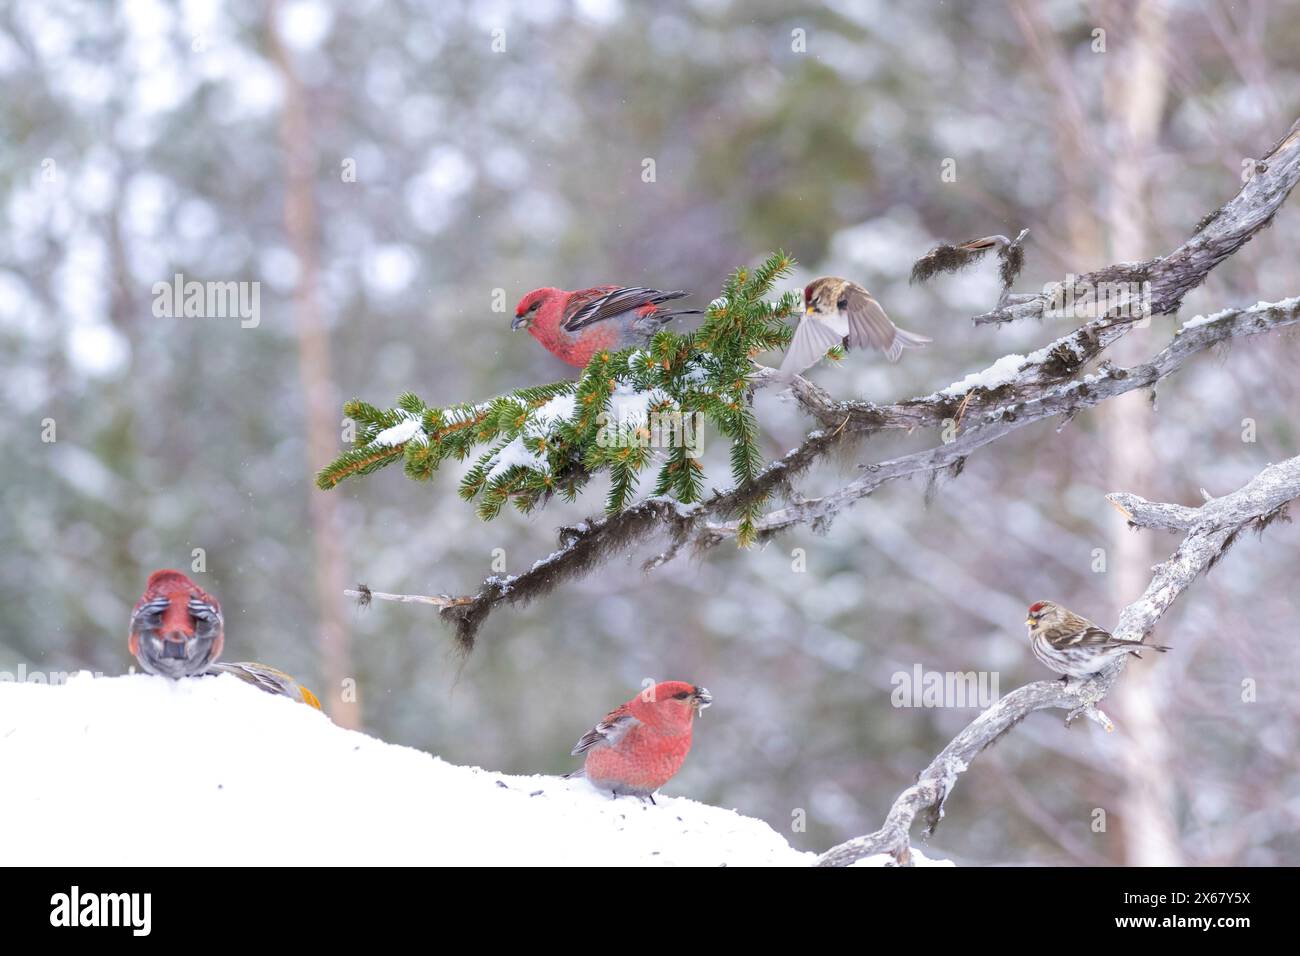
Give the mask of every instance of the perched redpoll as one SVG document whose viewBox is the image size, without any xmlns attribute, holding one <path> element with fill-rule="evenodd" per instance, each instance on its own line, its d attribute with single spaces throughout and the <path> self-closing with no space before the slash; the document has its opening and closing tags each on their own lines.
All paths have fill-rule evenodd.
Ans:
<svg viewBox="0 0 1300 956">
<path fill-rule="evenodd" d="M 174 570 L 159 570 L 150 575 L 144 593 L 133 610 L 130 623 L 129 648 L 145 671 L 174 679 L 201 673 L 220 656 L 224 641 L 223 620 L 218 602 L 182 573 Z"/>
<path fill-rule="evenodd" d="M 316 709 L 321 710 L 320 702 L 313 692 L 290 675 L 276 668 L 263 664 L 253 662 L 215 663 L 205 671 L 206 675 L 228 673 L 268 693 L 284 696 L 296 701 L 307 704 Z"/>
<path fill-rule="evenodd" d="M 667 322 L 679 315 L 698 314 L 700 310 L 669 310 L 661 308 L 663 303 L 690 295 L 684 291 L 662 291 L 640 287 L 600 286 L 574 291 L 546 287 L 531 291 L 519 301 L 511 329 L 524 328 L 548 350 L 566 363 L 578 367 L 585 367 L 593 355 L 602 350 L 617 351 L 645 343 Z"/>
<path fill-rule="evenodd" d="M 1149 648 L 1161 652 L 1170 650 L 1165 646 L 1116 639 L 1110 632 L 1050 601 L 1039 601 L 1030 606 L 1026 622 L 1033 655 L 1067 681 L 1069 677 L 1086 678 L 1102 670 L 1113 661 L 1128 653 L 1141 658 L 1140 650 Z"/>
<path fill-rule="evenodd" d="M 850 350 L 870 348 L 882 351 L 891 362 L 897 361 L 904 349 L 925 347 L 932 339 L 896 327 L 873 296 L 862 286 L 843 278 L 827 276 L 815 280 L 804 289 L 805 314 L 801 319 L 779 371 L 785 377 L 801 373 L 821 360 L 832 347 L 842 346 Z"/>
<path fill-rule="evenodd" d="M 610 712 L 579 740 L 571 754 L 586 756 L 584 767 L 567 775 L 573 777 L 585 775 L 594 786 L 617 795 L 632 795 L 653 801 L 653 793 L 661 787 L 680 769 L 691 747 L 693 719 L 713 702 L 707 689 L 679 681 L 659 682 Z"/>
</svg>

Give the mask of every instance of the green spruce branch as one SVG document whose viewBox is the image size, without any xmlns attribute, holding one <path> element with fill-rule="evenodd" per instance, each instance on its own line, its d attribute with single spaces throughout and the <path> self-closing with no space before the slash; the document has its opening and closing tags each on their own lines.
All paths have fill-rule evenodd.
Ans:
<svg viewBox="0 0 1300 956">
<path fill-rule="evenodd" d="M 774 284 L 792 270 L 794 259 L 778 251 L 753 270 L 740 269 L 731 275 L 698 329 L 683 334 L 663 329 L 643 348 L 597 353 L 576 380 L 519 389 L 481 403 L 432 408 L 408 391 L 386 411 L 354 398 L 343 411 L 358 426 L 355 444 L 318 473 L 317 484 L 323 490 L 403 460 L 407 477 L 428 481 L 444 460 L 479 456 L 458 489 L 485 521 L 495 517 L 507 502 L 526 513 L 556 494 L 573 501 L 591 476 L 604 471 L 611 477 L 605 511 L 614 514 L 628 506 L 644 470 L 661 461 L 653 492 L 688 504 L 700 500 L 704 478 L 693 439 L 701 418 L 731 441 L 731 475 L 739 493 L 740 545 L 750 544 L 766 496 L 743 494 L 764 467 L 758 447 L 758 425 L 749 403 L 748 381 L 756 354 L 788 345 L 793 329 L 785 322 L 801 304 L 793 292 L 768 302 Z"/>
</svg>

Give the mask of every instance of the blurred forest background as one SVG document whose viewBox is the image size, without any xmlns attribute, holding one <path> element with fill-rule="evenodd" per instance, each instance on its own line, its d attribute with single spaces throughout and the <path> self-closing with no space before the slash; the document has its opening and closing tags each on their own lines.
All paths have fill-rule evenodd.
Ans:
<svg viewBox="0 0 1300 956">
<path fill-rule="evenodd" d="M 577 736 L 648 677 L 692 679 L 715 693 L 684 771 L 666 790 L 763 817 L 798 846 L 815 850 L 877 827 L 895 796 L 977 710 L 891 707 L 892 674 L 913 669 L 996 672 L 1002 691 L 1049 675 L 1027 652 L 1024 607 L 1049 596 L 1108 626 L 1177 539 L 1129 532 L 1102 496 L 1117 489 L 1184 504 L 1229 491 L 1300 446 L 1300 340 L 1265 335 L 1189 365 L 1148 396 L 1018 432 L 975 455 L 956 481 L 890 484 L 818 535 L 805 528 L 750 553 L 726 545 L 643 574 L 639 552 L 523 610 L 498 610 L 465 663 L 431 607 L 347 601 L 344 586 L 421 593 L 472 593 L 501 549 L 507 571 L 523 570 L 555 547 L 555 528 L 601 511 L 600 482 L 579 501 L 483 524 L 456 494 L 457 468 L 419 485 L 392 468 L 327 494 L 313 489 L 314 468 L 341 448 L 341 402 L 354 395 L 387 407 L 404 388 L 441 405 L 574 375 L 491 307 L 541 285 L 622 284 L 691 289 L 707 304 L 728 272 L 781 246 L 803 263 L 788 288 L 830 272 L 868 285 L 899 324 L 937 340 L 895 366 L 864 354 L 810 374 L 836 396 L 886 401 L 932 392 L 1010 352 L 1028 352 L 1078 323 L 973 328 L 968 319 L 996 302 L 995 265 L 909 288 L 909 264 L 936 241 L 1031 229 L 1022 291 L 1112 262 L 1166 253 L 1239 188 L 1244 160 L 1261 155 L 1300 114 L 1300 2 L 926 3 L 552 0 L 457 3 L 46 2 L 0 4 L 0 446 L 0 669 L 127 671 L 126 620 L 149 571 L 207 555 L 200 583 L 220 598 L 227 621 L 226 658 L 273 662 L 314 687 L 338 720 L 462 763 L 517 773 L 567 771 Z M 1175 652 L 1129 667 L 1111 704 L 1115 735 L 1037 714 L 982 757 L 956 790 L 933 846 L 962 863 L 1300 864 L 1299 525 L 1281 525 L 1243 543 L 1175 606 L 1156 634 Z M 1182 311 L 1124 339 L 1124 362 L 1151 355 L 1193 314 L 1300 294 L 1300 209 L 1294 196 L 1271 225 L 1187 298 Z M 154 317 L 151 287 L 180 271 L 187 279 L 261 282 L 261 322 Z M 756 398 L 769 456 L 788 450 L 813 423 L 769 389 Z M 871 439 L 865 461 L 933 443 L 923 434 Z M 809 494 L 853 473 L 846 459 L 808 476 Z M 704 438 L 711 484 L 726 483 L 725 449 Z M 351 678 L 359 703 L 343 704 L 338 681 Z"/>
</svg>

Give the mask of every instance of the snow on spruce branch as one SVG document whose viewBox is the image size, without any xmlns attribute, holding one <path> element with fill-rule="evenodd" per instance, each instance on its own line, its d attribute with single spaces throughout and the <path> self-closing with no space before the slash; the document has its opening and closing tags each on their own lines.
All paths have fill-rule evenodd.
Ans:
<svg viewBox="0 0 1300 956">
<path fill-rule="evenodd" d="M 706 420 L 731 443 L 731 477 L 736 487 L 746 487 L 762 467 L 757 423 L 747 401 L 753 354 L 784 346 L 792 335 L 787 320 L 800 300 L 790 291 L 769 302 L 775 283 L 793 269 L 794 259 L 778 251 L 754 269 L 740 269 L 726 280 L 722 296 L 712 302 L 701 327 L 688 333 L 661 330 L 642 349 L 596 353 L 577 380 L 518 389 L 485 402 L 433 408 L 409 391 L 399 397 L 396 408 L 382 409 L 357 399 L 345 404 L 344 413 L 359 426 L 353 446 L 320 471 L 316 482 L 323 491 L 403 460 L 407 477 L 429 481 L 443 461 L 478 456 L 458 489 L 464 499 L 477 501 L 478 515 L 485 520 L 493 519 L 507 503 L 525 513 L 546 503 L 555 493 L 574 501 L 593 474 L 606 471 L 612 480 L 605 511 L 616 514 L 629 504 L 645 469 L 658 465 L 654 493 L 688 504 L 700 499 L 704 485 L 696 429 Z M 745 537 L 763 497 L 751 494 L 741 509 L 740 536 Z"/>
<path fill-rule="evenodd" d="M 1106 498 L 1124 513 L 1133 527 L 1186 531 L 1186 535 L 1173 555 L 1155 567 L 1153 577 L 1141 597 L 1123 609 L 1113 635 L 1123 640 L 1140 641 L 1149 634 L 1166 611 L 1200 574 L 1212 568 L 1244 530 L 1261 531 L 1274 520 L 1284 519 L 1288 503 L 1300 497 L 1300 456 L 1267 467 L 1239 490 L 1196 507 L 1151 502 L 1130 493 L 1113 493 Z M 1098 706 L 1127 664 L 1128 655 L 1088 681 L 1037 681 L 1018 688 L 989 707 L 959 733 L 894 802 L 880 830 L 842 843 L 826 852 L 818 861 L 821 866 L 843 866 L 884 853 L 905 865 L 911 853 L 911 830 L 918 817 L 922 817 L 927 837 L 943 817 L 944 806 L 959 777 L 982 751 L 1035 710 L 1065 709 L 1067 726 L 1076 716 L 1085 716 L 1109 730 L 1113 725 Z"/>
</svg>

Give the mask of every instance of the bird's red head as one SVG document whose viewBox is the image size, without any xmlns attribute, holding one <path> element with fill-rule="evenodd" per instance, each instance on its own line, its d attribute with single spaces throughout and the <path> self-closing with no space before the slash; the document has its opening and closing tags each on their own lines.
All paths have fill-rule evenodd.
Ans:
<svg viewBox="0 0 1300 956">
<path fill-rule="evenodd" d="M 165 568 L 150 574 L 144 593 L 133 610 L 130 625 L 129 648 L 146 672 L 176 678 L 198 674 L 219 659 L 224 643 L 223 620 L 219 603 L 181 572 Z"/>
<path fill-rule="evenodd" d="M 1026 624 L 1032 630 L 1036 629 L 1044 620 L 1051 621 L 1056 611 L 1056 606 L 1050 601 L 1038 601 L 1031 605 L 1028 610 Z"/>
<path fill-rule="evenodd" d="M 517 305 L 512 323 L 512 329 L 528 328 L 548 301 L 558 296 L 562 296 L 566 294 L 563 290 L 551 287 L 542 287 L 534 290 L 526 294 Z"/>
<path fill-rule="evenodd" d="M 631 703 L 632 712 L 643 722 L 661 726 L 688 726 L 694 716 L 712 703 L 712 697 L 706 688 L 680 681 L 666 681 L 644 689 Z"/>
</svg>

